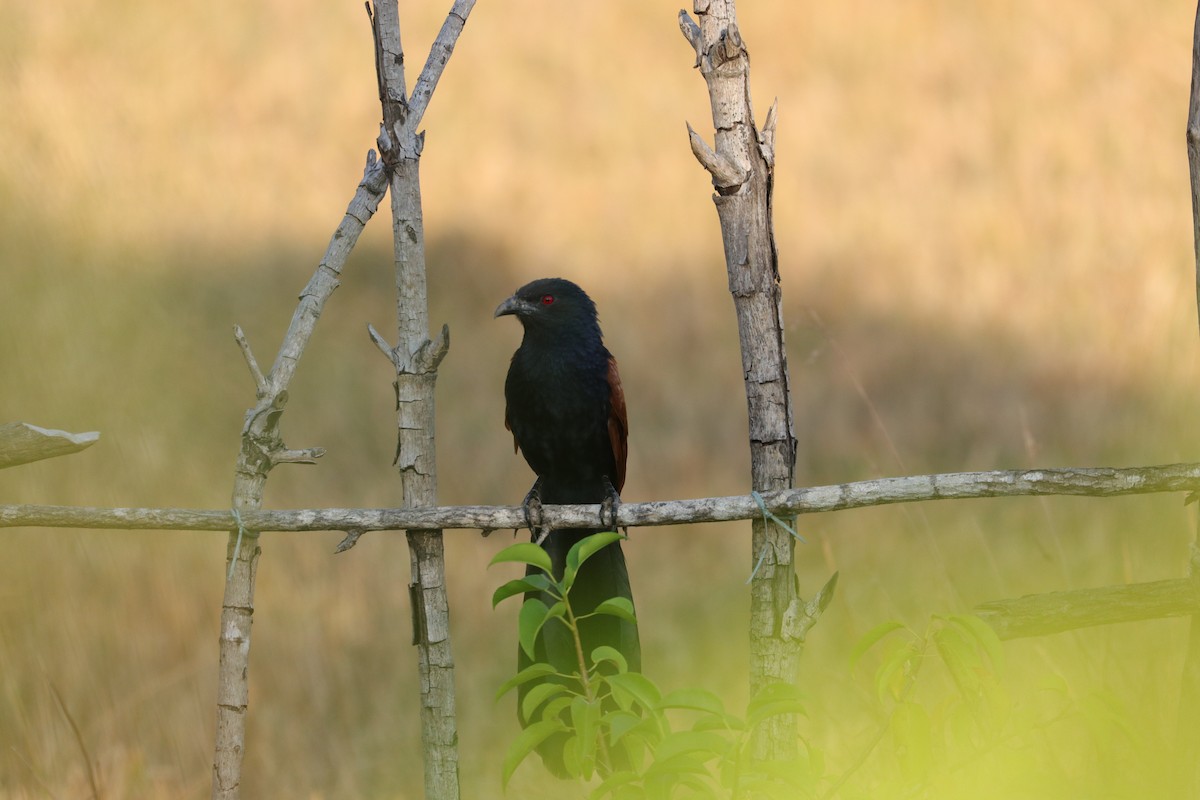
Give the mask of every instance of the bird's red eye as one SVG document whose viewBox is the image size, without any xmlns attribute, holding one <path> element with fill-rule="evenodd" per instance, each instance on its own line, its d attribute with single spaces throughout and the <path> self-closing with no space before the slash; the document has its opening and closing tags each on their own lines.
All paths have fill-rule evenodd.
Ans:
<svg viewBox="0 0 1200 800">
<path fill-rule="evenodd" d="M 552 305 L 555 301 L 555 297 L 550 294 L 544 294 L 540 299 L 541 304 L 547 306 Z"/>
</svg>

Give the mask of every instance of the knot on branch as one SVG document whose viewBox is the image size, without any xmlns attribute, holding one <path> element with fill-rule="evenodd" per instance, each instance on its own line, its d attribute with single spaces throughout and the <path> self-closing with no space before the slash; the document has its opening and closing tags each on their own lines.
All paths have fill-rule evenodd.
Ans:
<svg viewBox="0 0 1200 800">
<path fill-rule="evenodd" d="M 425 136 L 424 131 L 414 134 L 405 123 L 403 115 L 400 120 L 396 122 L 390 132 L 387 124 L 381 124 L 377 144 L 385 170 L 390 175 L 402 160 L 418 160 L 423 151 Z"/>
<path fill-rule="evenodd" d="M 449 325 L 444 324 L 435 339 L 425 339 L 413 353 L 407 354 L 398 346 L 393 348 L 387 341 L 372 325 L 368 324 L 368 332 L 371 339 L 382 353 L 393 365 L 397 374 L 420 375 L 431 375 L 435 373 L 448 352 L 450 342 Z"/>
<path fill-rule="evenodd" d="M 729 26 L 721 32 L 716 43 L 708 49 L 706 55 L 712 69 L 717 69 L 730 62 L 739 61 L 744 57 L 748 58 L 748 51 L 738 29 L 736 22 L 730 22 Z"/>
<path fill-rule="evenodd" d="M 248 435 L 253 435 L 264 438 L 271 438 L 274 434 L 281 416 L 289 398 L 287 390 L 282 389 L 272 394 L 268 393 L 269 387 L 265 387 L 259 394 L 259 402 L 246 412 L 246 417 L 242 433 L 244 438 Z"/>
<path fill-rule="evenodd" d="M 749 57 L 747 48 L 736 23 L 731 21 L 727 27 L 720 30 L 715 40 L 707 43 L 702 28 L 682 9 L 678 15 L 678 22 L 682 33 L 694 51 L 695 59 L 692 67 L 698 68 L 706 78 L 718 72 L 723 76 L 732 76 L 744 71 Z M 709 2 L 698 0 L 694 6 L 695 13 L 701 16 L 708 14 Z M 725 65 L 733 65 L 724 70 Z"/>
</svg>

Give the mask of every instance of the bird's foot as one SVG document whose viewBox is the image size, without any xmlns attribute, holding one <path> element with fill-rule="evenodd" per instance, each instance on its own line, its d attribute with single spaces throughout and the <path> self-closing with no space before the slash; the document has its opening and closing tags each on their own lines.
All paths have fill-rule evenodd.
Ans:
<svg viewBox="0 0 1200 800">
<path fill-rule="evenodd" d="M 600 523 L 603 530 L 615 531 L 617 527 L 617 510 L 621 503 L 620 496 L 606 476 L 605 480 L 606 493 L 600 505 Z"/>
<path fill-rule="evenodd" d="M 540 545 L 549 533 L 543 526 L 542 504 L 540 496 L 541 479 L 538 479 L 522 501 L 522 508 L 526 523 L 530 530 L 533 541 Z"/>
</svg>

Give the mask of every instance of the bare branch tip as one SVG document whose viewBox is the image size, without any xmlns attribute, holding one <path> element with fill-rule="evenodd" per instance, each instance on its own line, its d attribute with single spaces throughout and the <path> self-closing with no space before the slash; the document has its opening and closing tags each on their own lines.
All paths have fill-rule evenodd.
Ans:
<svg viewBox="0 0 1200 800">
<path fill-rule="evenodd" d="M 681 31 L 695 52 L 695 59 L 693 67 L 699 67 L 701 63 L 703 47 L 702 36 L 700 28 L 685 10 L 681 9 L 678 16 L 678 21 Z"/>
<path fill-rule="evenodd" d="M 374 328 L 372 324 L 367 324 L 368 333 L 372 341 L 388 360 L 394 364 L 396 363 L 396 355 L 395 351 L 381 334 Z"/>
<path fill-rule="evenodd" d="M 325 455 L 327 451 L 322 447 L 295 450 L 287 449 L 274 450 L 270 454 L 270 459 L 273 465 L 285 463 L 302 464 L 315 464 L 317 459 Z"/>
<path fill-rule="evenodd" d="M 688 123 L 689 140 L 693 154 L 699 162 L 711 175 L 716 186 L 725 188 L 737 186 L 744 182 L 746 176 L 730 159 L 715 152 L 701 136 Z"/>
<path fill-rule="evenodd" d="M 344 552 L 354 547 L 361 535 L 366 532 L 365 529 L 350 529 L 345 531 L 345 537 L 336 547 L 334 553 L 337 554 Z"/>
<path fill-rule="evenodd" d="M 448 324 L 444 323 L 433 345 L 432 360 L 432 367 L 436 368 L 445 357 L 448 352 L 450 345 L 450 332 Z"/>
<path fill-rule="evenodd" d="M 257 393 L 261 395 L 268 391 L 268 381 L 261 371 L 242 328 L 236 323 L 234 329 L 235 340 L 242 352 L 245 360 L 254 380 Z"/>
<path fill-rule="evenodd" d="M 774 132 L 776 128 L 779 98 L 777 96 L 769 109 L 766 120 L 764 124 L 764 131 Z"/>
</svg>

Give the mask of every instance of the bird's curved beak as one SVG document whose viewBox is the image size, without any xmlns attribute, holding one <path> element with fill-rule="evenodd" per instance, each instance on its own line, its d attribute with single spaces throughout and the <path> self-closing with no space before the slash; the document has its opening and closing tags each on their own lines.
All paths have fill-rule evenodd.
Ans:
<svg viewBox="0 0 1200 800">
<path fill-rule="evenodd" d="M 532 305 L 514 295 L 501 303 L 496 309 L 494 313 L 494 319 L 504 315 L 520 315 L 528 313 L 533 309 Z"/>
</svg>

